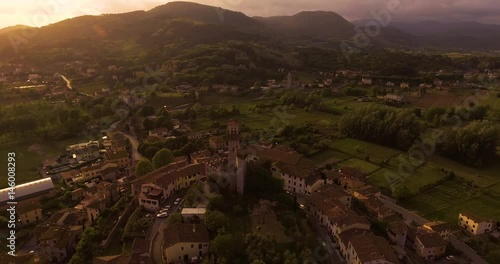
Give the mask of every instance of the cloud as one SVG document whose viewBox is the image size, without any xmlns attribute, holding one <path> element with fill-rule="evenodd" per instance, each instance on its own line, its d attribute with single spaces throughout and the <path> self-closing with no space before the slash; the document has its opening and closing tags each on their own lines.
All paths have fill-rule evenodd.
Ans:
<svg viewBox="0 0 500 264">
<path fill-rule="evenodd" d="M 387 8 L 388 4 L 395 2 L 399 2 L 401 6 L 401 11 L 394 19 L 401 20 L 428 20 L 475 21 L 500 24 L 500 7 L 497 0 L 266 0 L 262 1 L 250 0 L 192 0 L 198 3 L 226 8 L 243 12 L 250 16 L 292 15 L 301 11 L 314 10 L 325 10 L 337 12 L 349 20 L 361 19 L 370 17 L 370 11 L 377 11 Z M 117 13 L 139 10 L 147 10 L 170 1 L 160 0 L 145 0 L 141 1 L 131 0 L 19 0 L 15 1 L 0 1 L 0 27 L 17 24 L 26 24 L 25 20 L 32 21 L 37 16 L 47 16 L 49 24 L 63 19 L 86 14 Z M 45 21 L 39 18 L 40 22 Z"/>
</svg>

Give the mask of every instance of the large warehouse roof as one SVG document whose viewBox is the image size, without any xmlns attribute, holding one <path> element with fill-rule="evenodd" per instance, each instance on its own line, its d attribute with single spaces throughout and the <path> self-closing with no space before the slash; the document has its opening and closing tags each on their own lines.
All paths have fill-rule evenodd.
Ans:
<svg viewBox="0 0 500 264">
<path fill-rule="evenodd" d="M 15 191 L 15 195 L 17 201 L 24 196 L 26 196 L 37 193 L 53 189 L 54 185 L 51 178 L 50 177 L 30 182 L 22 184 L 16 186 Z M 8 193 L 11 189 L 10 188 L 0 189 L 0 203 L 5 203 L 8 199 Z"/>
</svg>

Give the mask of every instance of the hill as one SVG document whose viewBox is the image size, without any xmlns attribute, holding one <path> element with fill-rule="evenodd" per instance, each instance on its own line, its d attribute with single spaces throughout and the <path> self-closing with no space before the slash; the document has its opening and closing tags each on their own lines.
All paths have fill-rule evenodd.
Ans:
<svg viewBox="0 0 500 264">
<path fill-rule="evenodd" d="M 319 11 L 306 11 L 290 16 L 259 17 L 255 17 L 255 19 L 259 20 L 275 31 L 284 35 L 293 36 L 311 37 L 321 39 L 337 38 L 338 39 L 348 39 L 355 35 L 354 25 L 352 24 L 341 16 L 333 12 Z"/>
</svg>

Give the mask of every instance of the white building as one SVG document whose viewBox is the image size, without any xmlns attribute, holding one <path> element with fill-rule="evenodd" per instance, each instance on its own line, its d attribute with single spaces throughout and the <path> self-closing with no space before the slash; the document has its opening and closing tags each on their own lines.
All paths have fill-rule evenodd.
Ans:
<svg viewBox="0 0 500 264">
<path fill-rule="evenodd" d="M 479 216 L 469 212 L 461 212 L 463 213 L 459 213 L 459 226 L 460 226 L 473 235 L 478 235 L 491 232 L 494 230 L 494 225 L 492 220 L 481 216 Z"/>
</svg>

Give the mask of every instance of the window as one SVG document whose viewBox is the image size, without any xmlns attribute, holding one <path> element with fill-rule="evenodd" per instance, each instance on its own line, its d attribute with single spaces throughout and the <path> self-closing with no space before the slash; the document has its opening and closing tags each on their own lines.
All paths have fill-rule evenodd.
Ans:
<svg viewBox="0 0 500 264">
<path fill-rule="evenodd" d="M 184 250 L 183 246 L 182 248 L 181 246 L 181 250 Z"/>
<path fill-rule="evenodd" d="M 202 249 L 202 244 L 199 244 L 198 247 L 198 249 Z"/>
<path fill-rule="evenodd" d="M 194 244 L 191 244 L 191 248 L 194 248 Z"/>
</svg>

